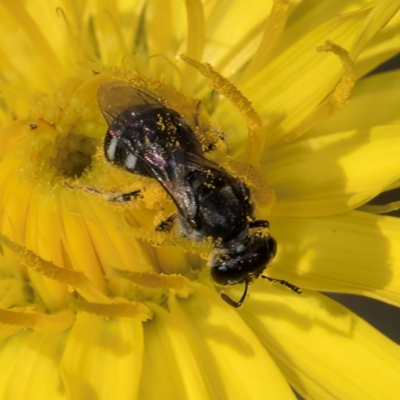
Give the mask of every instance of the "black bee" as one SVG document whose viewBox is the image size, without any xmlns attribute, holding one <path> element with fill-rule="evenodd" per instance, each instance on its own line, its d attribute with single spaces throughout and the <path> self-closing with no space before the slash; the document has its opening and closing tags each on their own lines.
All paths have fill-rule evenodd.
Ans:
<svg viewBox="0 0 400 400">
<path fill-rule="evenodd" d="M 127 171 L 156 179 L 175 203 L 178 213 L 160 224 L 158 229 L 168 229 L 175 218 L 178 220 L 184 236 L 197 242 L 210 237 L 215 247 L 209 261 L 212 276 L 215 282 L 221 285 L 245 284 L 244 294 L 239 301 L 235 302 L 223 293 L 222 298 L 234 307 L 239 307 L 246 297 L 248 286 L 253 280 L 259 277 L 276 254 L 277 248 L 276 242 L 267 232 L 268 222 L 255 219 L 250 199 L 249 189 L 241 180 L 231 175 L 217 164 L 205 158 L 202 145 L 189 125 L 178 113 L 164 104 L 146 89 L 135 88 L 122 81 L 109 81 L 100 86 L 98 93 L 99 105 L 109 126 L 104 142 L 104 153 L 107 160 L 117 166 Z M 125 201 L 139 194 L 138 191 L 114 197 L 113 200 Z M 297 289 L 293 285 L 287 284 L 291 288 Z"/>
</svg>

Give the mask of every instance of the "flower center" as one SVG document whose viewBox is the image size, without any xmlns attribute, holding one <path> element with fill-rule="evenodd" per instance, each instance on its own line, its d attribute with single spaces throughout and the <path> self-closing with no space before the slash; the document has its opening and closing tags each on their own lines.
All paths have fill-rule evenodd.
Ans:
<svg viewBox="0 0 400 400">
<path fill-rule="evenodd" d="M 57 173 L 67 178 L 78 178 L 83 174 L 84 170 L 90 166 L 94 155 L 96 151 L 96 142 L 94 139 L 82 134 L 69 132 L 69 133 L 63 136 L 57 136 L 55 143 L 55 156 L 48 161 L 50 161 L 50 165 L 56 169 Z"/>
<path fill-rule="evenodd" d="M 17 214 L 11 228 L 0 233 L 0 243 L 13 252 L 25 267 L 49 279 L 58 298 L 72 310 L 82 310 L 105 316 L 135 316 L 146 321 L 151 314 L 142 300 L 163 304 L 170 291 L 186 298 L 193 289 L 191 281 L 209 280 L 209 272 L 206 263 L 217 244 L 212 236 L 196 241 L 183 237 L 179 223 L 169 232 L 157 232 L 158 225 L 176 212 L 174 204 L 157 180 L 126 171 L 113 165 L 105 159 L 102 144 L 108 128 L 101 111 L 108 111 L 108 102 L 104 108 L 98 100 L 98 87 L 111 79 L 123 79 L 134 87 L 144 87 L 156 93 L 168 107 L 177 112 L 193 130 L 203 151 L 207 151 L 208 163 L 215 162 L 239 181 L 243 181 L 252 193 L 252 199 L 258 204 L 257 216 L 268 218 L 275 196 L 252 166 L 246 162 L 238 162 L 228 156 L 221 129 L 208 121 L 208 116 L 198 100 L 187 98 L 175 90 L 155 81 L 133 74 L 121 77 L 115 72 L 115 77 L 108 74 L 99 74 L 84 82 L 71 79 L 61 87 L 54 97 L 39 100 L 27 120 L 22 121 L 4 134 L 16 152 L 8 150 L 6 154 L 15 167 L 15 176 L 21 177 L 28 195 L 21 199 L 20 209 L 28 210 L 27 215 Z M 254 131 L 258 129 L 259 118 L 249 103 L 237 89 L 208 67 L 205 74 L 234 104 Z M 28 242 L 23 227 L 40 226 L 41 244 Z M 140 198 L 118 204 L 109 199 L 121 198 L 121 194 L 140 192 Z M 6 317 L 16 319 L 23 325 L 30 315 L 12 315 Z M 60 307 L 51 298 L 49 309 Z M 66 315 L 63 326 L 71 321 L 70 315 Z M 22 227 L 20 236 L 16 234 L 15 226 Z M 118 100 L 111 96 L 111 105 Z M 30 323 L 38 324 L 36 316 Z M 43 251 L 42 241 L 48 247 Z M 231 180 L 226 180 L 227 187 Z"/>
</svg>

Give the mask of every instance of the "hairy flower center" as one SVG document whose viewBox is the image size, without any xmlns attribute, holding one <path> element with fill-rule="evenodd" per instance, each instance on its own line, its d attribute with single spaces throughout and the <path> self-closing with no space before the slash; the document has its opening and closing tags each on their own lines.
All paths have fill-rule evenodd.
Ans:
<svg viewBox="0 0 400 400">
<path fill-rule="evenodd" d="M 92 159 L 96 151 L 96 142 L 94 139 L 84 135 L 70 132 L 66 135 L 57 137 L 55 143 L 55 156 L 50 159 L 50 165 L 56 169 L 58 174 L 71 178 L 79 178 L 83 173 L 85 169 L 91 165 Z"/>
</svg>

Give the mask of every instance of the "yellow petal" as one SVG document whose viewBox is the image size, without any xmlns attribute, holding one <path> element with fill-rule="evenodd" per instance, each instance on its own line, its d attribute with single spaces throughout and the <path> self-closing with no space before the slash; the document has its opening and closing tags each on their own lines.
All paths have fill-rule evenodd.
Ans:
<svg viewBox="0 0 400 400">
<path fill-rule="evenodd" d="M 230 1 L 212 0 L 205 3 L 205 16 L 207 23 L 206 40 L 207 38 L 203 59 L 215 67 L 223 76 L 228 76 L 237 71 L 249 58 L 258 45 L 257 41 L 252 42 L 250 47 L 248 42 L 258 36 L 260 39 L 263 28 L 262 24 L 269 13 L 272 5 L 272 1 L 258 1 L 252 2 L 250 7 L 248 2 L 244 0 Z M 240 21 L 240 29 L 238 29 L 238 21 Z M 247 18 L 242 18 L 244 14 Z M 240 57 L 236 57 L 239 52 Z M 232 44 L 236 45 L 233 49 Z M 242 52 L 243 48 L 247 50 Z"/>
<path fill-rule="evenodd" d="M 184 20 L 184 8 L 182 3 L 178 4 L 169 0 L 155 0 L 151 2 L 147 2 L 143 1 L 143 6 L 150 7 L 151 12 L 145 12 L 144 14 L 146 21 L 146 28 L 147 32 L 151 32 L 151 36 L 140 32 L 136 29 L 133 31 L 138 31 L 137 38 L 142 41 L 146 40 L 150 54 L 165 54 L 168 56 L 172 55 L 176 50 L 176 47 L 181 44 L 181 40 L 176 41 L 173 39 L 177 38 L 181 39 L 184 34 L 184 24 L 178 24 L 176 23 L 178 19 Z M 137 7 L 135 7 L 135 11 L 139 16 L 141 10 Z M 152 62 L 150 62 L 150 68 L 153 67 Z M 140 22 L 138 17 L 137 22 L 138 24 Z"/>
<path fill-rule="evenodd" d="M 182 400 L 203 399 L 205 400 L 209 398 L 206 387 L 198 367 L 196 357 L 187 339 L 188 332 L 180 326 L 184 322 L 175 316 L 175 314 L 169 313 L 163 309 L 156 307 L 152 307 L 155 315 L 153 319 L 144 325 L 144 333 L 145 341 L 144 346 L 142 379 L 138 398 L 144 400 L 148 399 L 151 400 L 160 398 Z"/>
<path fill-rule="evenodd" d="M 363 8 L 374 8 L 371 14 L 365 30 L 361 36 L 358 43 L 358 48 L 367 45 L 355 62 L 355 67 L 357 71 L 357 76 L 362 76 L 381 63 L 398 53 L 400 44 L 399 37 L 398 21 L 400 20 L 400 15 L 398 14 L 385 26 L 385 24 L 398 8 L 398 2 L 389 1 L 346 1 L 341 0 L 333 2 L 321 2 L 317 0 L 312 0 L 298 4 L 294 10 L 275 52 L 278 54 L 282 52 L 292 45 L 294 41 L 304 36 L 316 27 L 330 19 L 346 13 L 359 10 Z M 383 30 L 374 37 L 374 34 L 383 26 Z M 368 43 L 372 36 L 374 38 Z"/>
<path fill-rule="evenodd" d="M 288 21 L 287 26 L 282 36 L 277 53 L 284 51 L 296 41 L 308 34 L 318 26 L 338 16 L 351 12 L 358 11 L 369 4 L 370 0 L 362 0 L 358 1 L 352 0 L 339 0 L 332 2 L 328 2 L 316 0 L 309 0 L 296 3 L 293 11 L 291 17 Z"/>
<path fill-rule="evenodd" d="M 268 131 L 268 135 L 283 135 L 296 126 L 324 99 L 337 82 L 342 69 L 338 58 L 332 55 L 328 55 L 317 52 L 316 47 L 324 45 L 327 39 L 349 50 L 362 31 L 364 23 L 370 11 L 363 10 L 358 12 L 335 18 L 319 26 L 303 38 L 298 41 L 271 62 L 250 80 L 243 85 L 239 85 L 239 89 L 243 91 L 246 96 L 252 100 L 254 107 L 264 118 L 267 124 L 276 123 L 277 119 L 281 122 L 278 130 Z"/>
<path fill-rule="evenodd" d="M 142 323 L 134 319 L 126 318 L 104 318 L 82 312 L 77 315 L 76 321 L 69 334 L 61 361 L 61 373 L 68 397 L 72 399 L 87 399 L 91 398 L 102 399 L 131 399 L 136 397 L 141 374 L 141 365 L 143 346 L 143 338 Z"/>
<path fill-rule="evenodd" d="M 1 1 L 1 29 L 0 33 L 3 38 L 1 46 L 4 53 L 13 55 L 10 59 L 14 71 L 5 71 L 2 73 L 15 76 L 16 72 L 25 77 L 31 77 L 35 74 L 36 82 L 44 89 L 51 89 L 54 84 L 56 78 L 62 78 L 57 74 L 63 70 L 60 60 L 48 42 L 47 37 L 42 31 L 38 23 L 32 17 L 26 9 L 23 3 L 18 1 L 14 2 Z M 31 87 L 33 82 L 28 79 L 25 83 Z M 15 33 L 10 35 L 11 32 Z"/>
<path fill-rule="evenodd" d="M 321 216 L 335 214 L 351 210 L 367 202 L 400 176 L 400 163 L 398 155 L 398 151 L 400 144 L 399 125 L 374 127 L 369 130 L 351 131 L 326 135 L 322 137 L 302 141 L 274 150 L 269 151 L 262 166 L 266 174 L 266 179 L 269 185 L 275 192 L 277 197 L 275 205 L 272 211 L 274 215 L 285 216 Z"/>
<path fill-rule="evenodd" d="M 342 132 L 354 129 L 369 129 L 375 126 L 395 124 L 400 122 L 400 114 L 398 104 L 400 104 L 400 71 L 396 70 L 390 72 L 378 74 L 362 80 L 357 83 L 353 91 L 349 102 L 342 108 L 315 128 L 308 132 L 305 136 L 308 138 L 336 132 Z"/>
<path fill-rule="evenodd" d="M 33 191 L 32 186 L 27 184 L 14 184 L 19 182 L 18 178 L 20 165 L 18 160 L 13 157 L 7 157 L 6 159 L 2 159 L 0 169 L 0 192 L 1 200 L 0 198 L 1 209 L 6 211 L 5 215 L 1 215 L 0 231 L 8 236 L 13 237 L 16 241 L 21 242 L 25 236 L 26 218 L 30 205 L 30 201 Z M 15 196 L 17 196 L 18 201 L 15 201 Z"/>
<path fill-rule="evenodd" d="M 168 313 L 163 310 L 156 310 L 154 319 L 145 325 L 146 350 L 144 358 L 143 385 L 139 398 L 144 399 L 164 398 L 185 399 L 253 399 L 268 397 L 276 399 L 294 399 L 293 394 L 285 379 L 268 354 L 260 345 L 259 341 L 238 316 L 235 310 L 223 302 L 214 290 L 196 285 L 196 291 L 188 300 L 180 301 L 171 297 Z M 155 376 L 158 376 L 157 385 L 150 385 Z"/>
<path fill-rule="evenodd" d="M 356 75 L 359 77 L 363 76 L 387 60 L 388 60 L 398 54 L 400 50 L 400 13 L 398 12 L 388 23 L 367 45 L 355 62 Z"/>
<path fill-rule="evenodd" d="M 49 314 L 41 313 L 30 310 L 21 311 L 13 309 L 0 309 L 0 319 L 3 324 L 28 328 L 33 328 L 36 330 L 48 333 L 51 333 L 64 331 L 69 328 L 73 324 L 75 317 L 74 312 L 68 309 L 64 309 L 54 314 Z"/>
<path fill-rule="evenodd" d="M 304 292 L 300 296 L 281 287 L 269 287 L 258 283 L 251 287 L 251 293 L 240 313 L 244 320 L 260 338 L 263 344 L 270 352 L 294 389 L 306 398 L 334 400 L 340 399 L 391 400 L 398 399 L 398 383 L 400 367 L 400 348 L 360 318 L 338 303 L 318 293 Z"/>
<path fill-rule="evenodd" d="M 400 8 L 400 0 L 376 0 L 369 3 L 367 7 L 373 7 L 373 9 L 365 23 L 364 29 L 363 30 L 352 50 L 351 55 L 354 59 L 359 54 L 370 40 L 387 24 L 398 11 Z"/>
<path fill-rule="evenodd" d="M 286 280 L 302 287 L 319 291 L 350 293 L 369 296 L 399 306 L 400 302 L 400 249 L 398 244 L 400 240 L 400 220 L 392 217 L 374 215 L 356 211 L 341 215 L 322 218 L 271 218 L 271 231 L 278 243 L 278 252 L 276 258 L 266 273 L 272 277 Z"/>
<path fill-rule="evenodd" d="M 95 256 L 101 263 L 106 271 L 114 269 L 131 270 L 138 272 L 148 271 L 156 266 L 154 251 L 150 246 L 137 240 L 137 238 L 130 234 L 133 228 L 129 223 L 128 218 L 136 219 L 136 214 L 146 214 L 145 210 L 141 211 L 135 210 L 123 212 L 115 212 L 106 201 L 98 204 L 86 195 L 75 193 L 74 199 L 65 205 L 66 214 L 75 214 L 78 218 L 65 217 L 65 223 L 83 224 L 88 233 Z M 67 231 L 67 238 L 73 239 L 74 233 L 68 235 Z M 76 228 L 75 237 L 84 233 L 76 233 L 80 230 Z M 94 268 L 92 263 L 89 268 Z"/>
<path fill-rule="evenodd" d="M 45 334 L 40 332 L 28 331 L 24 331 L 2 340 L 0 346 L 0 368 L 2 377 L 0 380 L 0 397 L 4 399 L 22 400 L 29 399 L 65 399 L 66 395 L 60 378 L 59 369 L 59 364 L 62 354 L 67 333 L 49 334 Z"/>
</svg>

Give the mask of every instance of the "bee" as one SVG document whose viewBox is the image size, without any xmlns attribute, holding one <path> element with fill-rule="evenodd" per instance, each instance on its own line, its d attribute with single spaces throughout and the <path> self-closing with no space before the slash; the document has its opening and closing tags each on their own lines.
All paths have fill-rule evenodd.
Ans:
<svg viewBox="0 0 400 400">
<path fill-rule="evenodd" d="M 205 157 L 203 147 L 192 128 L 179 113 L 168 107 L 147 89 L 134 87 L 123 81 L 109 81 L 102 84 L 98 91 L 98 100 L 100 108 L 108 124 L 108 128 L 104 141 L 104 154 L 108 162 L 131 173 L 153 178 L 160 184 L 175 204 L 177 212 L 159 225 L 157 230 L 168 230 L 176 220 L 179 224 L 183 236 L 194 241 L 200 241 L 211 238 L 214 247 L 208 263 L 213 281 L 222 286 L 241 284 L 245 285 L 244 292 L 240 300 L 236 302 L 222 292 L 221 297 L 230 305 L 237 308 L 244 302 L 250 283 L 261 275 L 276 254 L 277 244 L 275 240 L 268 232 L 269 224 L 267 220 L 256 220 L 250 198 L 250 191 L 242 180 L 231 175 L 219 165 Z M 139 190 L 114 197 L 113 201 L 128 201 L 139 194 Z M 296 290 L 296 287 L 284 281 L 278 281 Z"/>
</svg>

